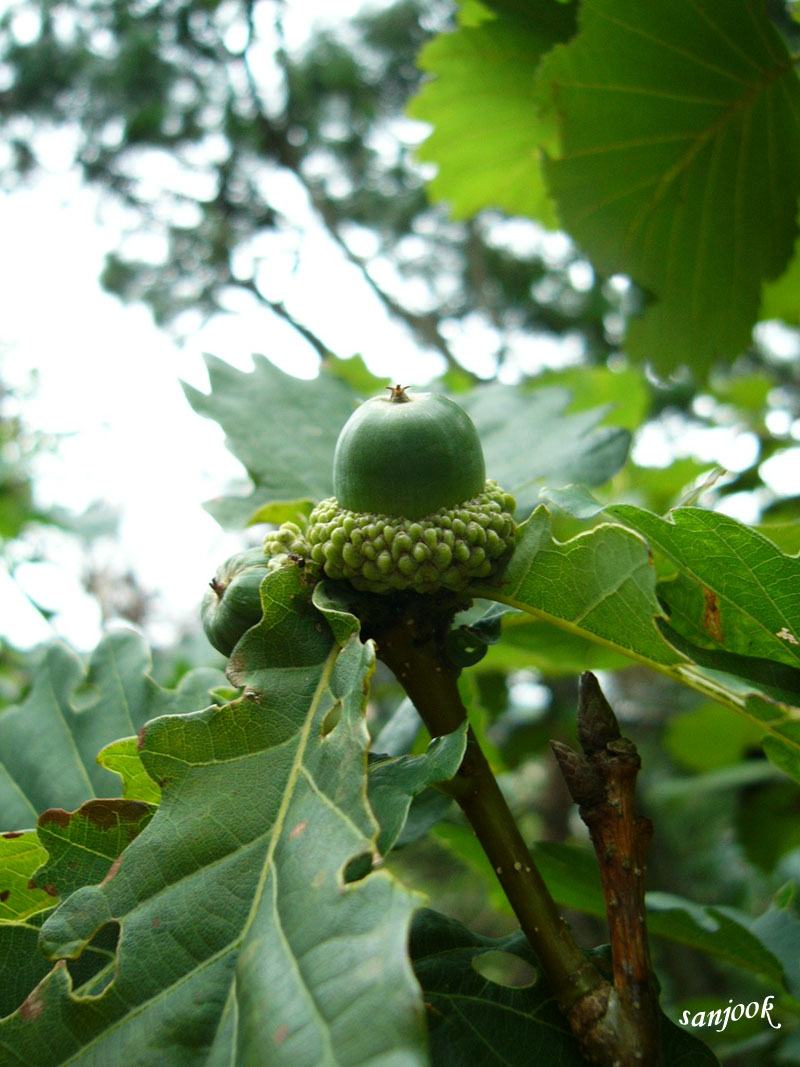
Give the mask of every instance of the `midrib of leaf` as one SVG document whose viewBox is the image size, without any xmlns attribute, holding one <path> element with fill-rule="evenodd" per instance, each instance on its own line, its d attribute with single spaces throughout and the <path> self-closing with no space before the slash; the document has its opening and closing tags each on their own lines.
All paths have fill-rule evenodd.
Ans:
<svg viewBox="0 0 800 1067">
<path fill-rule="evenodd" d="M 33 805 L 27 795 L 2 762 L 0 760 L 0 765 L 4 773 L 5 783 L 11 787 L 21 799 L 31 813 L 33 821 L 32 829 L 34 828 L 38 815 Z M 24 830 L 28 828 L 24 827 L 12 826 L 4 828 L 11 831 Z"/>
<path fill-rule="evenodd" d="M 325 1064 L 333 1064 L 337 1062 L 334 1055 L 327 1023 L 319 1011 L 315 1000 L 307 983 L 286 935 L 280 917 L 278 902 L 278 873 L 274 870 L 272 880 L 273 887 L 272 896 L 272 913 L 276 931 L 284 948 L 285 956 L 290 962 L 295 975 L 298 981 L 298 987 L 304 990 L 306 994 L 306 1002 L 310 1010 L 318 1022 L 320 1037 L 324 1042 L 326 1053 Z"/>
<path fill-rule="evenodd" d="M 274 823 L 268 848 L 250 912 L 242 929 L 243 936 L 249 931 L 258 908 L 280 834 L 282 830 L 297 780 L 302 771 L 302 763 L 308 742 L 311 726 L 322 696 L 327 684 L 339 651 L 338 645 L 334 645 L 327 657 L 300 734 L 300 738 L 278 812 Z"/>
<path fill-rule="evenodd" d="M 549 623 L 564 631 L 604 646 L 614 651 L 621 652 L 637 662 L 655 669 L 658 666 L 656 662 L 630 648 L 626 645 L 619 644 L 578 625 L 574 621 L 550 614 L 523 601 L 517 600 L 514 596 L 501 593 L 496 588 L 473 585 L 471 588 L 475 596 L 495 601 L 518 609 L 528 615 Z M 666 665 L 659 665 L 658 669 L 669 676 L 674 677 L 670 668 Z M 607 597 L 600 597 L 592 607 L 598 607 Z M 625 580 L 630 579 L 630 574 L 625 576 Z M 681 654 L 675 651 L 676 658 Z M 586 616 L 584 611 L 580 617 Z"/>
<path fill-rule="evenodd" d="M 335 642 L 326 659 L 299 736 L 299 741 L 275 821 L 272 827 L 270 840 L 249 914 L 234 944 L 241 945 L 254 922 L 272 865 L 275 850 L 281 834 L 298 779 L 305 769 L 303 763 L 312 725 L 323 694 L 326 689 L 340 648 Z M 273 888 L 272 913 L 281 938 L 285 940 L 275 897 L 278 882 L 277 871 L 273 871 Z M 330 1040 L 327 1026 L 321 1025 L 320 1030 L 329 1046 Z M 295 955 L 287 943 L 287 957 L 295 962 Z M 319 1015 L 309 990 L 309 998 L 319 1019 Z M 302 981 L 302 987 L 307 988 L 306 982 Z M 297 967 L 298 977 L 303 978 Z"/>
</svg>

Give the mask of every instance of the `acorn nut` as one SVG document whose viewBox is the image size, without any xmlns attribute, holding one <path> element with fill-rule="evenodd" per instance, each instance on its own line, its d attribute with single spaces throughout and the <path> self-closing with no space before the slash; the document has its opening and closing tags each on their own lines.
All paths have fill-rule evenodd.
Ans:
<svg viewBox="0 0 800 1067">
<path fill-rule="evenodd" d="M 229 656 L 242 635 L 251 627 L 260 621 L 262 614 L 260 595 L 260 583 L 270 568 L 270 561 L 261 548 L 256 548 L 234 555 L 219 567 L 204 596 L 201 607 L 201 621 L 207 637 L 212 646 L 224 655 Z"/>
</svg>

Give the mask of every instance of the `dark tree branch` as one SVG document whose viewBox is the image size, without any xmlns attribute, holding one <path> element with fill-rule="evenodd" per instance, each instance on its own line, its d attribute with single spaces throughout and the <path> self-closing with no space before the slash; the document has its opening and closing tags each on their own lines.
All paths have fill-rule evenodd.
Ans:
<svg viewBox="0 0 800 1067">
<path fill-rule="evenodd" d="M 588 828 L 599 865 L 612 951 L 614 991 L 631 1029 L 633 1044 L 627 1049 L 632 1058 L 618 1060 L 621 1065 L 657 1067 L 660 1062 L 660 1019 L 657 990 L 649 954 L 644 899 L 645 858 L 652 834 L 652 823 L 634 811 L 635 781 L 642 762 L 632 741 L 621 736 L 614 713 L 606 700 L 593 673 L 585 672 L 579 681 L 578 730 L 583 756 L 561 742 L 550 742 L 573 799 L 579 806 L 580 816 Z"/>
</svg>

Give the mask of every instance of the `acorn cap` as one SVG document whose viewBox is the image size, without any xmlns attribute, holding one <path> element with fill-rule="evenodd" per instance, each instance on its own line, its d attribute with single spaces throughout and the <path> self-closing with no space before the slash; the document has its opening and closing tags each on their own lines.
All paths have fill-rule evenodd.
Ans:
<svg viewBox="0 0 800 1067">
<path fill-rule="evenodd" d="M 426 594 L 444 588 L 456 591 L 464 589 L 472 580 L 489 577 L 515 544 L 514 499 L 492 481 L 486 481 L 479 493 L 450 507 L 441 507 L 431 514 L 418 518 L 405 518 L 371 512 L 363 513 L 342 507 L 335 497 L 322 501 L 311 513 L 306 533 L 312 561 L 322 567 L 327 576 L 334 579 L 347 579 L 359 590 L 378 593 L 407 589 Z"/>
<path fill-rule="evenodd" d="M 285 522 L 277 530 L 271 531 L 265 536 L 263 551 L 267 558 L 268 571 L 270 572 L 279 568 L 289 561 L 291 557 L 308 559 L 310 555 L 309 545 L 298 525 L 292 522 Z"/>
</svg>

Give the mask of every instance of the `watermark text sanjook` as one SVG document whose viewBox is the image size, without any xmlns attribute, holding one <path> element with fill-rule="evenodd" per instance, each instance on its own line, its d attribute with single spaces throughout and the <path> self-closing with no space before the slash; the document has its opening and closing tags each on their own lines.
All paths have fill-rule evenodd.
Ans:
<svg viewBox="0 0 800 1067">
<path fill-rule="evenodd" d="M 770 1014 L 773 1009 L 774 994 L 765 998 L 761 1003 L 754 1001 L 746 1005 L 741 1003 L 734 1005 L 731 998 L 727 1007 L 723 1009 L 716 1009 L 712 1011 L 699 1011 L 693 1014 L 688 1010 L 683 1011 L 679 1020 L 681 1025 L 695 1027 L 713 1027 L 719 1032 L 725 1031 L 729 1021 L 736 1022 L 743 1018 L 752 1019 L 759 1015 L 774 1029 L 780 1029 L 782 1024 L 773 1022 Z"/>
</svg>

